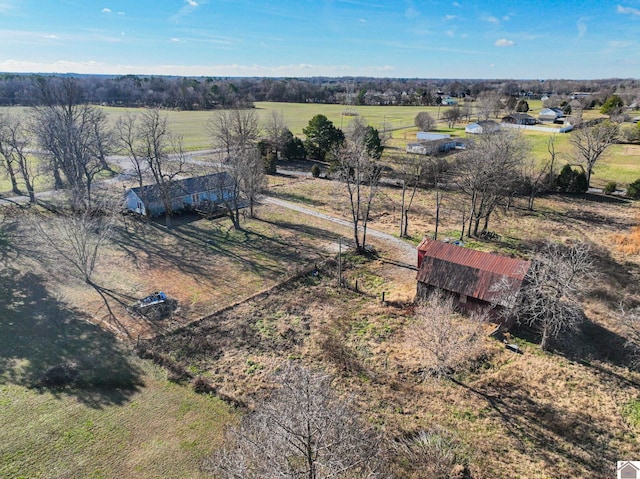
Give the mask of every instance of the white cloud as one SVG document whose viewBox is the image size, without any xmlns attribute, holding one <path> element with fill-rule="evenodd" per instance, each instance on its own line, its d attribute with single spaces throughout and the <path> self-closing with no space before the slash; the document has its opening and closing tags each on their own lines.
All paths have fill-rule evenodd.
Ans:
<svg viewBox="0 0 640 479">
<path fill-rule="evenodd" d="M 455 0 L 452 4 L 452 6 L 459 8 L 461 7 L 461 4 L 456 1 Z"/>
<path fill-rule="evenodd" d="M 630 7 L 624 7 L 618 4 L 617 9 L 617 13 L 624 14 L 640 16 L 640 9 L 638 9 Z"/>
<path fill-rule="evenodd" d="M 613 48 L 626 48 L 632 45 L 632 43 L 628 41 L 609 41 L 607 45 Z"/>
<path fill-rule="evenodd" d="M 502 39 L 498 39 L 494 44 L 495 46 L 500 47 L 508 47 L 516 45 L 514 41 L 503 38 Z"/>
<path fill-rule="evenodd" d="M 486 16 L 481 19 L 483 20 L 490 23 L 498 24 L 501 22 L 496 17 L 492 16 Z"/>
<path fill-rule="evenodd" d="M 100 11 L 102 11 L 102 13 L 108 14 L 112 13 L 112 10 L 108 8 L 104 8 Z"/>
<path fill-rule="evenodd" d="M 174 37 L 169 40 L 174 43 L 178 43 L 182 41 L 180 40 L 182 39 Z"/>
<path fill-rule="evenodd" d="M 410 19 L 416 18 L 416 17 L 420 16 L 420 12 L 412 6 L 409 6 L 405 11 L 405 16 Z"/>
<path fill-rule="evenodd" d="M 582 38 L 586 34 L 588 29 L 586 21 L 587 19 L 586 17 L 582 17 L 577 21 L 578 37 L 578 38 Z"/>
<path fill-rule="evenodd" d="M 123 11 L 118 11 L 117 14 L 119 15 L 123 15 L 121 16 L 125 15 L 125 12 Z"/>
<path fill-rule="evenodd" d="M 444 18 L 445 21 L 450 21 L 455 19 L 458 17 L 455 15 L 446 15 Z"/>
<path fill-rule="evenodd" d="M 185 0 L 185 1 L 189 6 L 193 7 L 197 7 L 200 5 L 194 0 Z"/>
<path fill-rule="evenodd" d="M 449 38 L 454 38 L 455 36 L 455 31 L 453 30 L 448 30 L 444 32 L 446 36 L 451 37 Z"/>
<path fill-rule="evenodd" d="M 45 35 L 44 38 L 49 39 L 56 39 L 60 38 L 58 36 L 54 34 L 49 34 L 51 35 Z"/>
<path fill-rule="evenodd" d="M 367 23 L 367 20 L 363 18 L 359 18 L 358 21 L 358 22 L 363 24 Z"/>
</svg>

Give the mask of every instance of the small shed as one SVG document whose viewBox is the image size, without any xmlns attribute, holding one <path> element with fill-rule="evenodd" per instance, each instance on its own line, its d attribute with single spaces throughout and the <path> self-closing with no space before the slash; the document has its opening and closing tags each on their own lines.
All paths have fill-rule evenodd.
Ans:
<svg viewBox="0 0 640 479">
<path fill-rule="evenodd" d="M 497 122 L 490 120 L 480 121 L 470 124 L 464 129 L 467 134 L 481 134 L 492 133 L 500 130 L 500 126 Z"/>
<path fill-rule="evenodd" d="M 439 139 L 427 141 L 423 141 L 407 144 L 406 151 L 408 153 L 412 153 L 424 155 L 432 155 L 438 153 L 444 153 L 459 148 L 460 142 L 453 138 L 442 138 L 444 139 Z"/>
<path fill-rule="evenodd" d="M 465 312 L 492 310 L 494 319 L 501 319 L 499 313 L 503 309 L 512 306 L 522 286 L 525 277 L 531 265 L 530 261 L 475 250 L 452 244 L 425 238 L 418 247 L 417 300 L 425 300 L 433 290 L 438 290 L 454 296 L 461 310 Z"/>
<path fill-rule="evenodd" d="M 171 182 L 165 189 L 156 184 L 139 187 L 131 188 L 125 192 L 125 203 L 128 210 L 145 216 L 159 216 L 165 214 L 166 208 L 163 199 L 165 194 L 170 195 L 172 211 L 178 211 L 194 209 L 200 204 L 207 201 L 216 205 L 233 198 L 235 191 L 233 178 L 226 172 L 187 178 Z"/>
<path fill-rule="evenodd" d="M 553 122 L 560 118 L 564 117 L 564 113 L 561 109 L 555 108 L 544 108 L 539 112 L 538 119 L 541 121 L 551 121 Z"/>
</svg>

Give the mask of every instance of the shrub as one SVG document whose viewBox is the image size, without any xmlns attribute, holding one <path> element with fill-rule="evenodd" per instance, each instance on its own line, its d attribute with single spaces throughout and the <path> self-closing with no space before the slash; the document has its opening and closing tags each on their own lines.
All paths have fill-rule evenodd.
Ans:
<svg viewBox="0 0 640 479">
<path fill-rule="evenodd" d="M 276 174 L 277 172 L 276 155 L 273 154 L 270 150 L 264 158 L 264 160 L 265 174 L 272 175 Z"/>
<path fill-rule="evenodd" d="M 640 199 L 640 178 L 630 184 L 627 189 L 627 196 L 634 199 Z"/>
<path fill-rule="evenodd" d="M 311 169 L 311 173 L 314 178 L 318 178 L 320 175 L 321 171 L 318 165 L 316 164 L 314 164 Z"/>
<path fill-rule="evenodd" d="M 555 186 L 558 191 L 570 193 L 585 193 L 588 189 L 588 185 L 585 172 L 573 170 L 569 164 L 566 164 L 555 179 Z"/>
<path fill-rule="evenodd" d="M 612 181 L 611 181 L 607 183 L 603 190 L 605 194 L 609 194 L 607 195 L 614 193 L 617 187 L 617 183 Z"/>
</svg>

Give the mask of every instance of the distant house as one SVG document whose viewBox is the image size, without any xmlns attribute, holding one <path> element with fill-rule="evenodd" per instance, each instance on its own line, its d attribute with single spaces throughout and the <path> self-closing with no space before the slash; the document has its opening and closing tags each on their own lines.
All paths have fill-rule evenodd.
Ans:
<svg viewBox="0 0 640 479">
<path fill-rule="evenodd" d="M 536 119 L 527 114 L 521 113 L 513 113 L 502 118 L 502 122 L 505 123 L 521 125 L 536 125 Z"/>
<path fill-rule="evenodd" d="M 549 121 L 553 122 L 560 118 L 564 117 L 564 113 L 561 109 L 555 108 L 545 108 L 540 111 L 538 118 L 541 121 Z"/>
<path fill-rule="evenodd" d="M 458 104 L 458 101 L 455 99 L 449 96 L 448 96 L 441 98 L 441 104 L 445 106 L 454 106 Z"/>
<path fill-rule="evenodd" d="M 500 126 L 497 122 L 490 120 L 480 121 L 470 124 L 465 128 L 465 132 L 469 134 L 482 134 L 491 133 L 500 130 Z"/>
<path fill-rule="evenodd" d="M 455 297 L 460 309 L 466 312 L 492 310 L 494 318 L 498 319 L 500 310 L 512 306 L 531 264 L 527 261 L 475 250 L 456 245 L 425 238 L 418 247 L 417 299 L 426 299 L 433 290 L 440 291 Z"/>
<path fill-rule="evenodd" d="M 234 194 L 234 180 L 227 172 L 188 178 L 175 181 L 168 188 L 166 192 L 170 197 L 172 212 L 194 209 L 205 201 L 215 204 L 220 204 L 226 200 L 232 199 Z M 166 210 L 164 198 L 165 191 L 156 184 L 128 189 L 125 193 L 126 209 L 147 216 L 157 216 L 165 214 Z"/>
</svg>

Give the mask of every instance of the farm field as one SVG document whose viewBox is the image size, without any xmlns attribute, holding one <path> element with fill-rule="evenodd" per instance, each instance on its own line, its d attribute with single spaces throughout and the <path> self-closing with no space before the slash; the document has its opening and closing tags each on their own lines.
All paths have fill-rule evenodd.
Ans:
<svg viewBox="0 0 640 479">
<path fill-rule="evenodd" d="M 237 420 L 237 413 L 218 399 L 195 394 L 189 384 L 168 383 L 164 371 L 131 355 L 131 345 L 137 342 L 180 364 L 186 371 L 211 383 L 222 396 L 253 405 L 272 388 L 271 374 L 286 360 L 297 360 L 310 367 L 321 367 L 336 375 L 338 391 L 354 394 L 359 412 L 392 439 L 424 428 L 449 430 L 468 458 L 474 478 L 517 477 L 606 477 L 614 461 L 637 451 L 639 376 L 624 365 L 622 329 L 615 313 L 620 301 L 640 302 L 640 258 L 619 252 L 613 239 L 639 223 L 636 203 L 600 196 L 553 196 L 537 199 L 535 212 L 527 212 L 520 203 L 491 220 L 490 229 L 499 235 L 495 241 L 471 241 L 468 246 L 524 256 L 542 240 L 586 239 L 594 243 L 599 276 L 591 285 L 584 304 L 588 322 L 578 334 L 551 354 L 539 352 L 534 337 L 515 331 L 511 339 L 523 347 L 524 355 L 514 355 L 492 339 L 486 341 L 487 357 L 480 368 L 461 371 L 453 381 L 425 380 L 405 335 L 412 321 L 415 274 L 389 242 L 371 239 L 381 257 L 367 261 L 349 254 L 344 255 L 345 277 L 352 290 L 336 289 L 335 262 L 338 238 L 350 239 L 350 229 L 266 203 L 237 233 L 226 219 L 206 220 L 180 216 L 170 231 L 160 224 L 124 218 L 117 224 L 117 232 L 98 264 L 94 280 L 104 290 L 104 299 L 40 242 L 18 208 L 1 211 L 1 329 L 10 333 L 0 338 L 0 403 L 6 423 L 0 448 L 0 472 L 7 477 L 36 477 L 43 471 L 56 471 L 56 477 L 200 477 L 199 461 L 219 444 L 222 427 Z M 329 180 L 272 176 L 271 195 L 337 217 L 348 218 L 344 186 Z M 154 290 L 163 290 L 180 301 L 180 308 L 173 320 L 147 321 L 127 315 L 125 305 Z M 377 197 L 370 227 L 397 235 L 401 191 L 385 186 Z M 410 215 L 409 231 L 414 244 L 434 230 L 434 192 L 419 191 Z M 80 376 L 76 388 L 41 388 L 44 372 L 59 364 L 74 364 Z M 457 238 L 460 221 L 456 194 L 445 191 L 440 238 Z M 315 265 L 318 274 L 296 274 Z M 385 291 L 388 305 L 379 301 Z"/>
<path fill-rule="evenodd" d="M 282 112 L 290 129 L 295 135 L 303 137 L 302 130 L 315 114 L 324 114 L 338 127 L 347 128 L 354 117 L 341 115 L 347 110 L 356 112 L 371 125 L 381 130 L 386 123 L 392 130 L 386 154 L 402 154 L 408 142 L 415 141 L 415 136 L 418 130 L 413 125 L 415 115 L 421 111 L 429 111 L 435 119 L 446 107 L 358 106 L 347 107 L 343 105 L 301 104 L 266 102 L 255 102 L 256 110 L 260 122 L 264 123 L 272 112 Z M 640 145 L 614 145 L 597 164 L 592 181 L 592 186 L 601 188 L 611 181 L 615 181 L 620 189 L 640 177 Z M 166 110 L 170 130 L 183 137 L 185 149 L 192 151 L 205 150 L 211 148 L 207 130 L 207 123 L 212 113 L 207 111 L 178 111 Z M 532 155 L 541 162 L 547 161 L 549 155 L 547 149 L 549 134 L 535 131 L 523 131 L 530 144 Z M 570 134 L 559 134 L 554 137 L 558 164 L 574 163 L 570 141 Z M 464 131 L 465 123 L 457 123 L 454 128 L 448 128 L 445 123 L 440 122 L 436 131 L 458 137 L 467 137 Z M 122 115 L 128 112 L 135 113 L 136 109 L 101 107 L 111 122 L 115 122 Z M 28 111 L 21 107 L 0 107 L 0 114 L 12 112 L 13 114 L 26 115 Z M 38 191 L 44 191 L 52 185 L 41 175 L 36 186 Z M 10 182 L 0 174 L 0 193 L 10 190 Z M 530 101 L 533 116 L 541 107 L 541 101 Z M 601 116 L 598 111 L 586 111 L 584 116 L 587 120 Z"/>
</svg>

